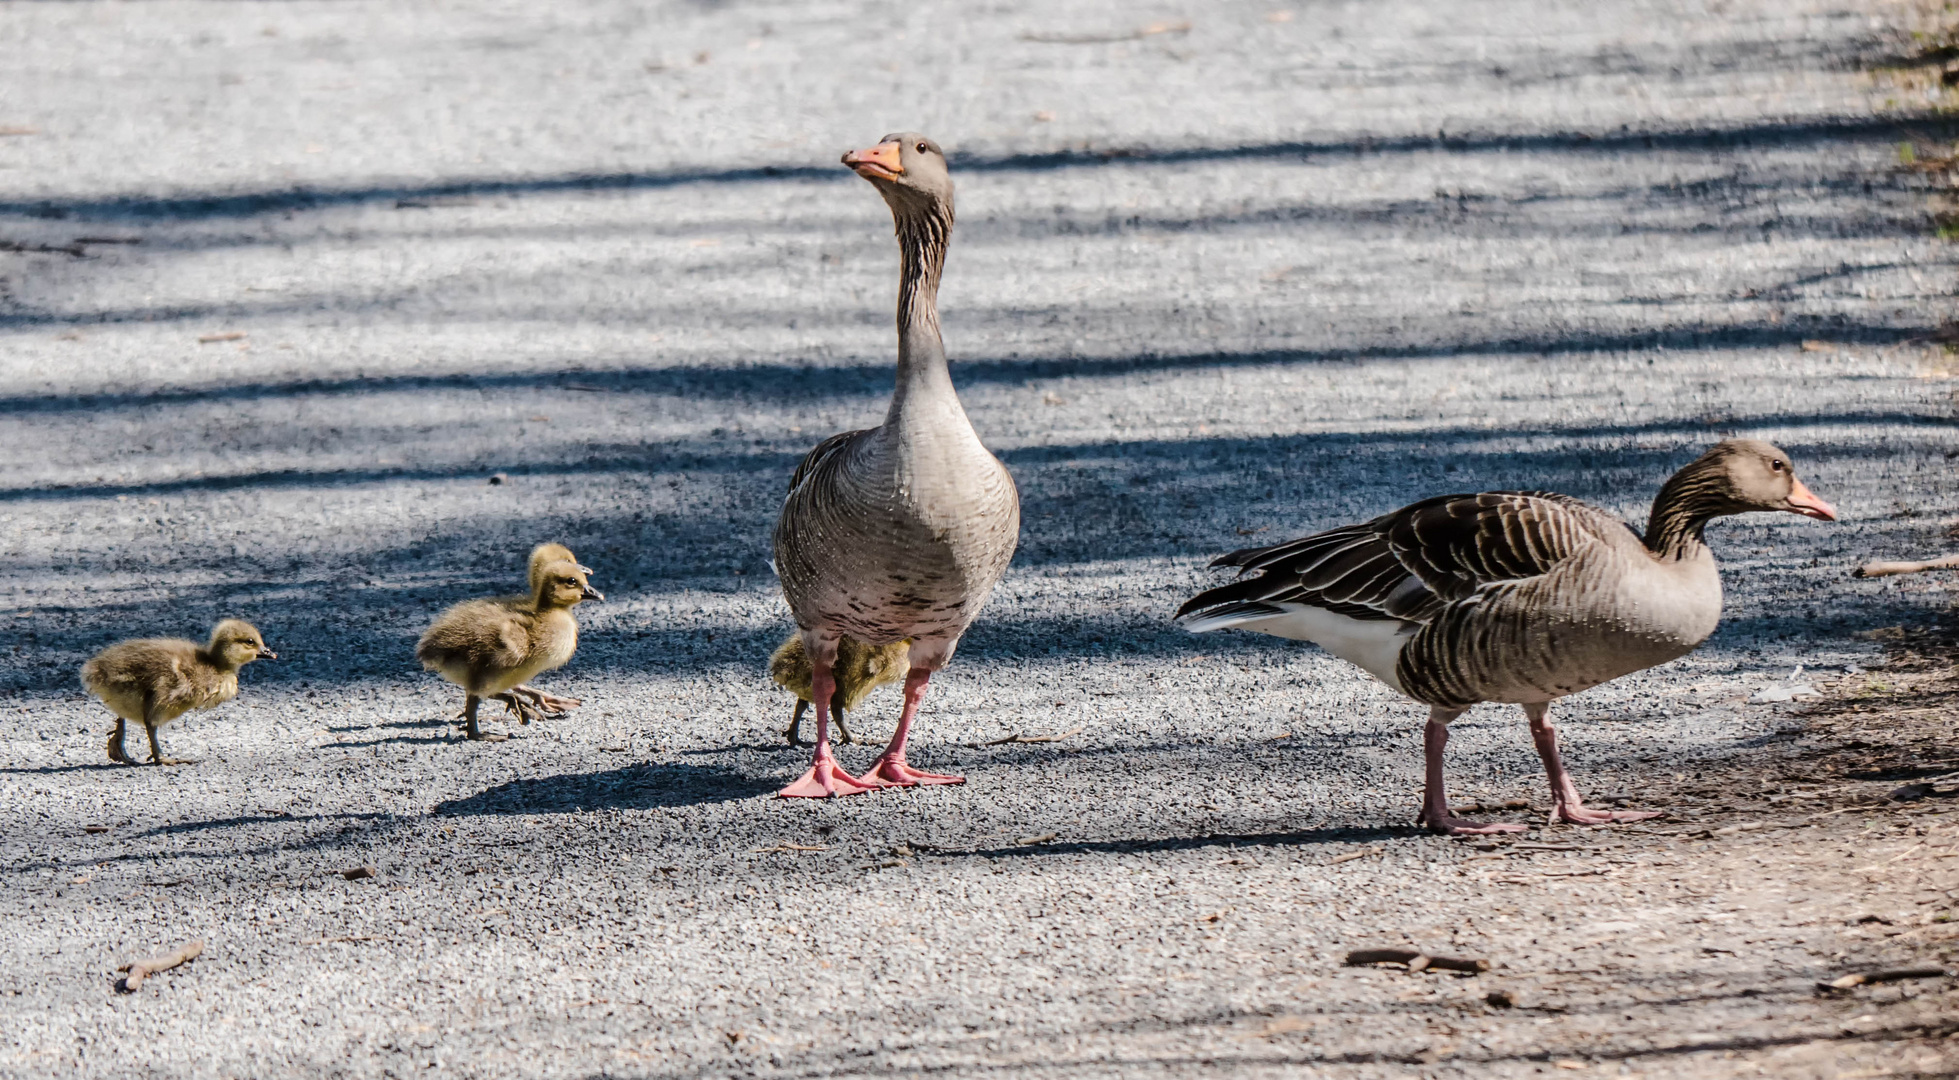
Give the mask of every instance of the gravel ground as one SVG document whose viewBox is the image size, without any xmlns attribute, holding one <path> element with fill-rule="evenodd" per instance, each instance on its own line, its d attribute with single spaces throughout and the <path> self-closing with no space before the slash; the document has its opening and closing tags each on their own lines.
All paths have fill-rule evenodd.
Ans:
<svg viewBox="0 0 1959 1080">
<path fill-rule="evenodd" d="M 1475 847 L 1413 833 L 1422 711 L 1319 651 L 1246 635 L 1186 636 L 1165 621 L 1218 551 L 1333 526 L 1450 489 L 1551 487 L 1639 518 L 1663 476 L 1725 433 L 1778 440 L 1845 522 L 1746 518 L 1712 530 L 1729 588 L 1728 619 L 1700 653 L 1570 700 L 1567 755 L 1587 792 L 1656 801 L 1669 778 L 1712 784 L 1804 723 L 1757 690 L 1879 658 L 1855 630 L 1936 619 L 1948 602 L 1936 580 L 1848 581 L 1863 558 L 1934 553 L 1958 505 L 1951 372 L 1931 340 L 1949 315 L 1954 256 L 1897 144 L 1959 137 L 1936 83 L 1866 70 L 1908 47 L 1915 9 L 1869 2 L 1232 4 L 14 3 L 0 13 L 0 626 L 0 1028 L 0 1071 L 18 1076 L 1023 1074 L 1521 1075 L 1558 1067 L 1702 1076 L 1868 1067 L 1868 1031 L 1794 991 L 1875 949 L 1852 934 L 1791 931 L 1759 951 L 1726 939 L 1789 902 L 1766 884 L 1795 865 L 1738 835 L 1664 868 L 1506 886 L 1472 864 Z M 942 305 L 954 376 L 977 426 L 1021 483 L 1026 526 L 1016 564 L 927 704 L 911 759 L 969 784 L 817 804 L 768 798 L 805 760 L 780 742 L 789 704 L 763 670 L 788 617 L 768 568 L 768 536 L 788 471 L 819 437 L 876 421 L 889 389 L 895 261 L 887 211 L 837 154 L 902 126 L 930 132 L 952 152 L 961 210 Z M 578 658 L 538 684 L 588 705 L 497 746 L 460 743 L 443 721 L 459 697 L 410 659 L 415 634 L 447 602 L 515 587 L 531 543 L 559 538 L 599 571 Z M 221 615 L 254 620 L 283 658 L 248 668 L 239 700 L 165 730 L 179 769 L 109 768 L 106 712 L 78 692 L 79 662 L 124 636 L 203 633 Z M 1537 796 L 1543 780 L 1516 710 L 1483 707 L 1459 723 L 1451 771 L 1462 800 Z M 1460 984 L 1338 968 L 1343 950 L 1410 938 L 1487 950 L 1510 966 Z M 1597 976 L 1565 1010 L 1484 1011 L 1492 978 L 1557 989 Z M 113 967 L 195 936 L 205 956 L 119 997 Z M 1549 832 L 1588 845 L 1672 844 L 1658 828 Z M 1638 935 L 1609 965 L 1572 959 L 1607 937 Z M 887 690 L 859 722 L 886 737 L 897 702 Z M 1059 743 L 986 745 L 1007 735 L 1072 732 Z"/>
</svg>

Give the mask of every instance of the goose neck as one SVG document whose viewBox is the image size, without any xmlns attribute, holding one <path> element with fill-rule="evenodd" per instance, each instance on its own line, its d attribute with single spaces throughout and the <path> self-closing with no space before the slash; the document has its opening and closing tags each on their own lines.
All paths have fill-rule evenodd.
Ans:
<svg viewBox="0 0 1959 1080">
<path fill-rule="evenodd" d="M 956 400 L 944 351 L 937 308 L 937 296 L 945 261 L 952 222 L 950 208 L 931 207 L 894 214 L 901 257 L 901 274 L 897 312 L 899 343 L 896 387 L 892 403 L 891 418 L 907 415 L 914 405 Z"/>
<path fill-rule="evenodd" d="M 1698 469 L 1691 466 L 1670 478 L 1655 498 L 1644 538 L 1645 546 L 1657 556 L 1675 561 L 1695 556 L 1705 545 L 1703 533 L 1708 521 L 1737 511 L 1719 482 L 1720 474 L 1716 469 Z"/>
</svg>

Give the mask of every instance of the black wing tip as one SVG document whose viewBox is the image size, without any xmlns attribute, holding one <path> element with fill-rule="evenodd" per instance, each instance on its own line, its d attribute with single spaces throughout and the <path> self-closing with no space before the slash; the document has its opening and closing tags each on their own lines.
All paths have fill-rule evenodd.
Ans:
<svg viewBox="0 0 1959 1080">
<path fill-rule="evenodd" d="M 1248 566 L 1274 547 L 1283 545 L 1264 546 L 1238 549 L 1219 556 L 1207 564 L 1207 568 L 1240 568 Z"/>
</svg>

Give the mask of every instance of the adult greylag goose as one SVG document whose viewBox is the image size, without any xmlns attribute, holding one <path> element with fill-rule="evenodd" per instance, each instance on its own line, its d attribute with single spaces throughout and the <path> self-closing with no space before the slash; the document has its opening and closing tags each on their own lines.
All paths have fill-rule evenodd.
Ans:
<svg viewBox="0 0 1959 1080">
<path fill-rule="evenodd" d="M 885 419 L 878 427 L 835 435 L 817 445 L 796 468 L 774 534 L 775 565 L 809 657 L 818 735 L 811 768 L 779 793 L 792 798 L 855 794 L 876 787 L 961 783 L 964 777 L 923 772 L 906 763 L 906 743 L 932 674 L 945 664 L 1008 566 L 1018 540 L 1018 493 L 1005 467 L 983 445 L 960 404 L 949 374 L 935 303 L 954 217 L 953 190 L 943 152 L 932 140 L 912 132 L 888 135 L 872 148 L 845 153 L 843 162 L 872 184 L 891 209 L 901 258 L 897 311 L 898 351 L 895 387 Z M 901 716 L 888 746 L 867 773 L 854 778 L 840 768 L 827 740 L 839 644 L 845 635 L 873 648 L 911 640 Z"/>
<path fill-rule="evenodd" d="M 424 666 L 466 690 L 465 707 L 459 715 L 470 740 L 501 741 L 504 736 L 483 734 L 478 726 L 477 711 L 482 698 L 498 700 L 527 725 L 538 711 L 510 691 L 540 673 L 560 667 L 571 659 L 577 646 L 577 624 L 570 610 L 584 600 L 603 600 L 603 595 L 591 588 L 579 565 L 560 561 L 543 567 L 531 603 L 514 607 L 495 599 L 466 601 L 443 611 L 419 639 L 416 654 Z"/>
<path fill-rule="evenodd" d="M 1426 781 L 1421 821 L 1441 834 L 1521 831 L 1525 826 L 1481 823 L 1454 816 L 1444 794 L 1443 761 L 1449 723 L 1479 701 L 1521 705 L 1551 784 L 1554 820 L 1583 824 L 1638 820 L 1654 813 L 1587 809 L 1562 764 L 1548 708 L 1557 698 L 1687 655 L 1714 631 L 1723 605 L 1720 578 L 1702 531 L 1716 517 L 1755 511 L 1784 511 L 1834 521 L 1835 511 L 1797 479 L 1788 455 L 1766 442 L 1736 438 L 1718 444 L 1667 480 L 1653 503 L 1644 538 L 1609 513 L 1567 496 L 1543 492 L 1492 492 L 1431 498 L 1368 521 L 1268 547 L 1235 551 L 1212 563 L 1252 575 L 1195 596 L 1179 610 L 1176 619 L 1194 633 L 1233 627 L 1313 642 L 1432 708 L 1425 735 Z"/>
<path fill-rule="evenodd" d="M 185 763 L 162 755 L 157 730 L 189 710 L 214 708 L 239 694 L 238 671 L 246 664 L 260 658 L 277 659 L 253 625 L 237 619 L 219 621 L 204 646 L 182 639 L 136 639 L 115 644 L 95 655 L 81 669 L 82 683 L 116 715 L 116 726 L 108 738 L 107 753 L 112 763 L 135 764 L 124 747 L 126 720 L 144 725 L 152 753 L 148 764 L 163 766 Z"/>
<path fill-rule="evenodd" d="M 522 611 L 533 603 L 545 568 L 555 563 L 571 563 L 588 578 L 595 573 L 593 569 L 580 563 L 567 546 L 553 542 L 536 545 L 528 559 L 526 594 L 497 597 L 496 602 L 514 611 Z M 566 717 L 569 709 L 582 705 L 582 700 L 549 694 L 527 685 L 510 687 L 508 694 L 529 706 L 539 718 L 556 720 Z M 528 719 L 519 713 L 520 719 L 528 724 Z"/>
<path fill-rule="evenodd" d="M 845 724 L 844 713 L 856 711 L 867 696 L 877 687 L 902 680 L 908 670 L 909 643 L 903 640 L 880 646 L 868 646 L 846 635 L 840 639 L 833 672 L 836 689 L 831 698 L 832 717 L 841 743 L 849 744 L 855 741 Z M 792 632 L 771 656 L 770 675 L 775 682 L 798 697 L 785 735 L 790 747 L 800 746 L 800 724 L 812 698 L 812 671 L 801 631 Z"/>
</svg>

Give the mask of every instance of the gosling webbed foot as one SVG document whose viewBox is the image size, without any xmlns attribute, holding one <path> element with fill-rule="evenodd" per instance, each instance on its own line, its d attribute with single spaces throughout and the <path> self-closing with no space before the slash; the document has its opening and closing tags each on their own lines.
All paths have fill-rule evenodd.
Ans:
<svg viewBox="0 0 1959 1080">
<path fill-rule="evenodd" d="M 523 699 L 534 711 L 534 715 L 542 719 L 562 719 L 567 717 L 570 709 L 583 705 L 582 699 L 563 697 L 546 693 L 525 685 L 519 685 L 508 692 L 511 696 Z"/>
<path fill-rule="evenodd" d="M 517 718 L 521 724 L 528 725 L 535 719 L 546 718 L 548 714 L 526 697 L 509 692 L 490 696 L 490 700 L 495 700 L 503 704 L 507 712 Z"/>
</svg>

